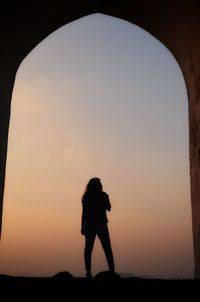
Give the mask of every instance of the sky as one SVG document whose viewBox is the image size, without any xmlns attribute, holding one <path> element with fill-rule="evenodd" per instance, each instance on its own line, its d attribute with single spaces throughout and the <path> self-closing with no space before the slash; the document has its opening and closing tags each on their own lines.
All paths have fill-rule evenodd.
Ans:
<svg viewBox="0 0 200 302">
<path fill-rule="evenodd" d="M 104 189 L 109 195 L 113 210 L 108 213 L 108 223 L 117 272 L 157 278 L 192 278 L 194 270 L 189 179 L 188 120 L 187 95 L 182 73 L 174 57 L 166 47 L 146 31 L 126 21 L 100 14 L 93 14 L 67 24 L 51 34 L 44 40 L 24 59 L 17 73 L 13 92 L 4 203 L 3 224 L 3 232 L 0 247 L 0 273 L 13 275 L 34 276 L 51 276 L 60 271 L 68 271 L 76 276 L 84 276 L 84 238 L 80 233 L 81 211 L 81 197 L 90 178 L 97 177 L 101 179 Z M 92 262 L 92 270 L 94 274 L 107 268 L 105 256 L 97 238 L 94 248 Z"/>
</svg>

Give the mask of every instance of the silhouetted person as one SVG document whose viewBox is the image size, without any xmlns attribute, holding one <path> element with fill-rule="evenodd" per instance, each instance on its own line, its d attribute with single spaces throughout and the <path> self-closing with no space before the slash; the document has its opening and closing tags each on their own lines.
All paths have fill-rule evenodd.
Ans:
<svg viewBox="0 0 200 302">
<path fill-rule="evenodd" d="M 109 271 L 114 272 L 115 268 L 108 228 L 107 224 L 108 220 L 106 214 L 106 210 L 109 211 L 111 210 L 111 206 L 108 194 L 102 191 L 102 186 L 101 182 L 99 178 L 92 178 L 87 185 L 85 192 L 82 198 L 82 207 L 83 205 L 82 217 L 81 234 L 85 236 L 85 247 L 84 254 L 86 274 L 88 278 L 92 277 L 91 270 L 91 260 L 92 252 L 96 235 L 98 236 L 101 242 L 108 263 Z"/>
</svg>

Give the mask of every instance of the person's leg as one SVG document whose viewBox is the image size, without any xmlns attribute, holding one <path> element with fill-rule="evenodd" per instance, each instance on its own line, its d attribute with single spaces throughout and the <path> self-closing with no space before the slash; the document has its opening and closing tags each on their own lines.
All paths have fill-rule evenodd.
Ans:
<svg viewBox="0 0 200 302">
<path fill-rule="evenodd" d="M 85 246 L 84 255 L 85 263 L 86 275 L 87 277 L 91 277 L 91 260 L 92 252 L 96 235 L 96 234 L 95 230 L 91 228 L 87 228 L 85 234 Z"/>
<path fill-rule="evenodd" d="M 107 224 L 104 225 L 98 228 L 97 233 L 98 236 L 101 242 L 102 246 L 104 250 L 108 265 L 110 272 L 114 272 L 115 270 L 115 266 L 113 256 L 110 239 L 108 228 Z"/>
</svg>

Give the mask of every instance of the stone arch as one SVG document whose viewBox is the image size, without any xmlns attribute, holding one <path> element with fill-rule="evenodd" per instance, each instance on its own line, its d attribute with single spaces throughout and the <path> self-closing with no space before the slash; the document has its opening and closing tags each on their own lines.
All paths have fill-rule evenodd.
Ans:
<svg viewBox="0 0 200 302">
<path fill-rule="evenodd" d="M 81 17 L 97 12 L 123 19 L 135 24 L 149 32 L 168 48 L 177 61 L 182 71 L 185 81 L 187 89 L 189 106 L 189 129 L 190 167 L 191 198 L 195 265 L 195 277 L 200 279 L 200 150 L 200 112 L 199 108 L 200 96 L 200 41 L 198 28 L 200 28 L 200 10 L 197 1 L 168 1 L 167 5 L 157 0 L 153 0 L 147 4 L 145 1 L 118 0 L 117 2 L 112 0 L 87 0 L 85 1 L 77 0 L 76 3 L 70 1 L 58 0 L 56 2 L 40 1 L 36 0 L 18 4 L 18 1 L 13 1 L 12 9 L 5 3 L 0 13 L 1 31 L 0 36 L 1 40 L 0 59 L 0 81 L 1 85 L 0 96 L 1 107 L 0 116 L 0 227 L 2 223 L 3 198 L 6 164 L 7 147 L 11 100 L 15 77 L 18 67 L 22 61 L 35 46 L 55 30 L 64 25 Z"/>
</svg>

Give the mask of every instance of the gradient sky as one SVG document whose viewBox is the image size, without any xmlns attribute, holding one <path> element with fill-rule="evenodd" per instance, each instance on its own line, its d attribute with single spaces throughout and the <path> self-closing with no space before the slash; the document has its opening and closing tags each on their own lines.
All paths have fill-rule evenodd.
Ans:
<svg viewBox="0 0 200 302">
<path fill-rule="evenodd" d="M 104 190 L 109 194 L 113 209 L 108 215 L 110 232 L 117 272 L 131 272 L 138 276 L 171 277 L 192 278 L 193 270 L 193 256 L 189 178 L 188 131 L 188 114 L 186 88 L 181 71 L 175 59 L 165 46 L 144 30 L 126 21 L 100 14 L 95 14 L 80 19 L 62 27 L 43 40 L 23 61 L 18 71 L 13 93 L 5 194 L 4 202 L 3 233 L 0 249 L 1 273 L 16 275 L 49 276 L 65 269 L 75 275 L 84 275 L 83 253 L 84 239 L 80 234 L 81 208 L 81 197 L 89 178 L 96 176 L 101 178 Z M 93 273 L 107 269 L 105 258 L 100 244 L 97 239 L 93 254 Z"/>
</svg>

